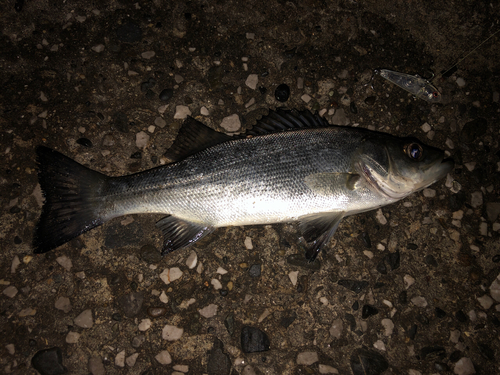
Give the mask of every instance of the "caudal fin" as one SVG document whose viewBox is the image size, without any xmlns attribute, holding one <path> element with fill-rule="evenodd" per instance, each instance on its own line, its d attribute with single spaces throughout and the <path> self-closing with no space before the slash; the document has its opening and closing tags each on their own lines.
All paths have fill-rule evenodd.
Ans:
<svg viewBox="0 0 500 375">
<path fill-rule="evenodd" d="M 34 253 L 45 253 L 67 242 L 85 232 L 102 224 L 105 220 L 99 216 L 99 193 L 105 186 L 108 177 L 98 172 L 89 169 L 56 151 L 40 145 L 36 150 L 39 169 L 38 177 L 45 200 L 40 218 L 34 234 L 33 245 Z"/>
</svg>

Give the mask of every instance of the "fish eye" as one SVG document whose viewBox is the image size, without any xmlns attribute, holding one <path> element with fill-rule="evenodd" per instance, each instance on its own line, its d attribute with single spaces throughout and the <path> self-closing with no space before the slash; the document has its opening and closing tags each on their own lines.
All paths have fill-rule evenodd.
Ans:
<svg viewBox="0 0 500 375">
<path fill-rule="evenodd" d="M 423 154 L 423 149 L 421 145 L 417 143 L 411 143 L 407 145 L 406 144 L 405 151 L 409 158 L 415 161 L 419 161 L 422 158 Z"/>
<path fill-rule="evenodd" d="M 436 91 L 435 90 L 432 94 L 434 98 L 437 98 L 439 95 L 440 94 Z"/>
</svg>

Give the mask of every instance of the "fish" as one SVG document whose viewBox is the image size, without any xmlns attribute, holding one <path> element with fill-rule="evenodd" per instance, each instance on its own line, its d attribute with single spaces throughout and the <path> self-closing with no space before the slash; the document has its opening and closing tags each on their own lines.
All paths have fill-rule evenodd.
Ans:
<svg viewBox="0 0 500 375">
<path fill-rule="evenodd" d="M 427 145 L 412 137 L 400 137 L 356 127 L 332 126 L 316 112 L 278 109 L 263 117 L 247 132 L 234 136 L 215 131 L 190 116 L 185 120 L 173 144 L 165 153 L 171 163 L 130 175 L 110 177 L 93 170 L 46 146 L 36 148 L 39 183 L 45 199 L 33 238 L 34 253 L 43 253 L 59 247 L 72 239 L 117 217 L 130 214 L 159 213 L 167 215 L 155 224 L 163 234 L 162 255 L 190 246 L 221 227 L 297 222 L 301 234 L 298 239 L 307 260 L 314 261 L 322 249 L 326 247 L 344 217 L 371 210 L 393 203 L 440 180 L 452 170 L 454 164 L 443 151 Z"/>
<path fill-rule="evenodd" d="M 438 89 L 428 80 L 423 78 L 418 75 L 411 75 L 390 70 L 384 69 L 375 70 L 375 74 L 378 74 L 390 82 L 409 92 L 418 98 L 431 103 L 440 103 L 442 100 L 442 96 Z"/>
</svg>

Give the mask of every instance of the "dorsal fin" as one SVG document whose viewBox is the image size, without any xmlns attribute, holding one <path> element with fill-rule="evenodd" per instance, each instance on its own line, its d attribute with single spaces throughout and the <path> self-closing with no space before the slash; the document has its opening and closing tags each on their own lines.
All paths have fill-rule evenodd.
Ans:
<svg viewBox="0 0 500 375">
<path fill-rule="evenodd" d="M 223 133 L 217 132 L 191 117 L 188 117 L 184 122 L 178 133 L 177 137 L 171 147 L 163 154 L 173 162 L 181 160 L 200 151 L 215 145 L 232 139 L 232 137 Z"/>
<path fill-rule="evenodd" d="M 253 128 L 247 132 L 246 135 L 262 135 L 285 131 L 307 128 L 318 128 L 331 126 L 327 121 L 316 112 L 314 114 L 307 110 L 300 111 L 296 110 L 290 110 L 278 109 L 275 111 L 270 110 L 268 115 L 261 118 Z"/>
</svg>

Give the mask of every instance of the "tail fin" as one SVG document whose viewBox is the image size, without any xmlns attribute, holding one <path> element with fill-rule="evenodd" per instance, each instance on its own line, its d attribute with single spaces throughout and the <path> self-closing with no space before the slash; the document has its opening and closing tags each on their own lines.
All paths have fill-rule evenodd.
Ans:
<svg viewBox="0 0 500 375">
<path fill-rule="evenodd" d="M 98 172 L 89 169 L 56 151 L 40 145 L 36 151 L 39 168 L 38 177 L 45 200 L 40 218 L 34 234 L 33 245 L 34 253 L 45 253 L 67 242 L 81 234 L 104 223 L 104 219 L 99 216 L 99 193 L 106 184 L 108 177 Z"/>
</svg>

